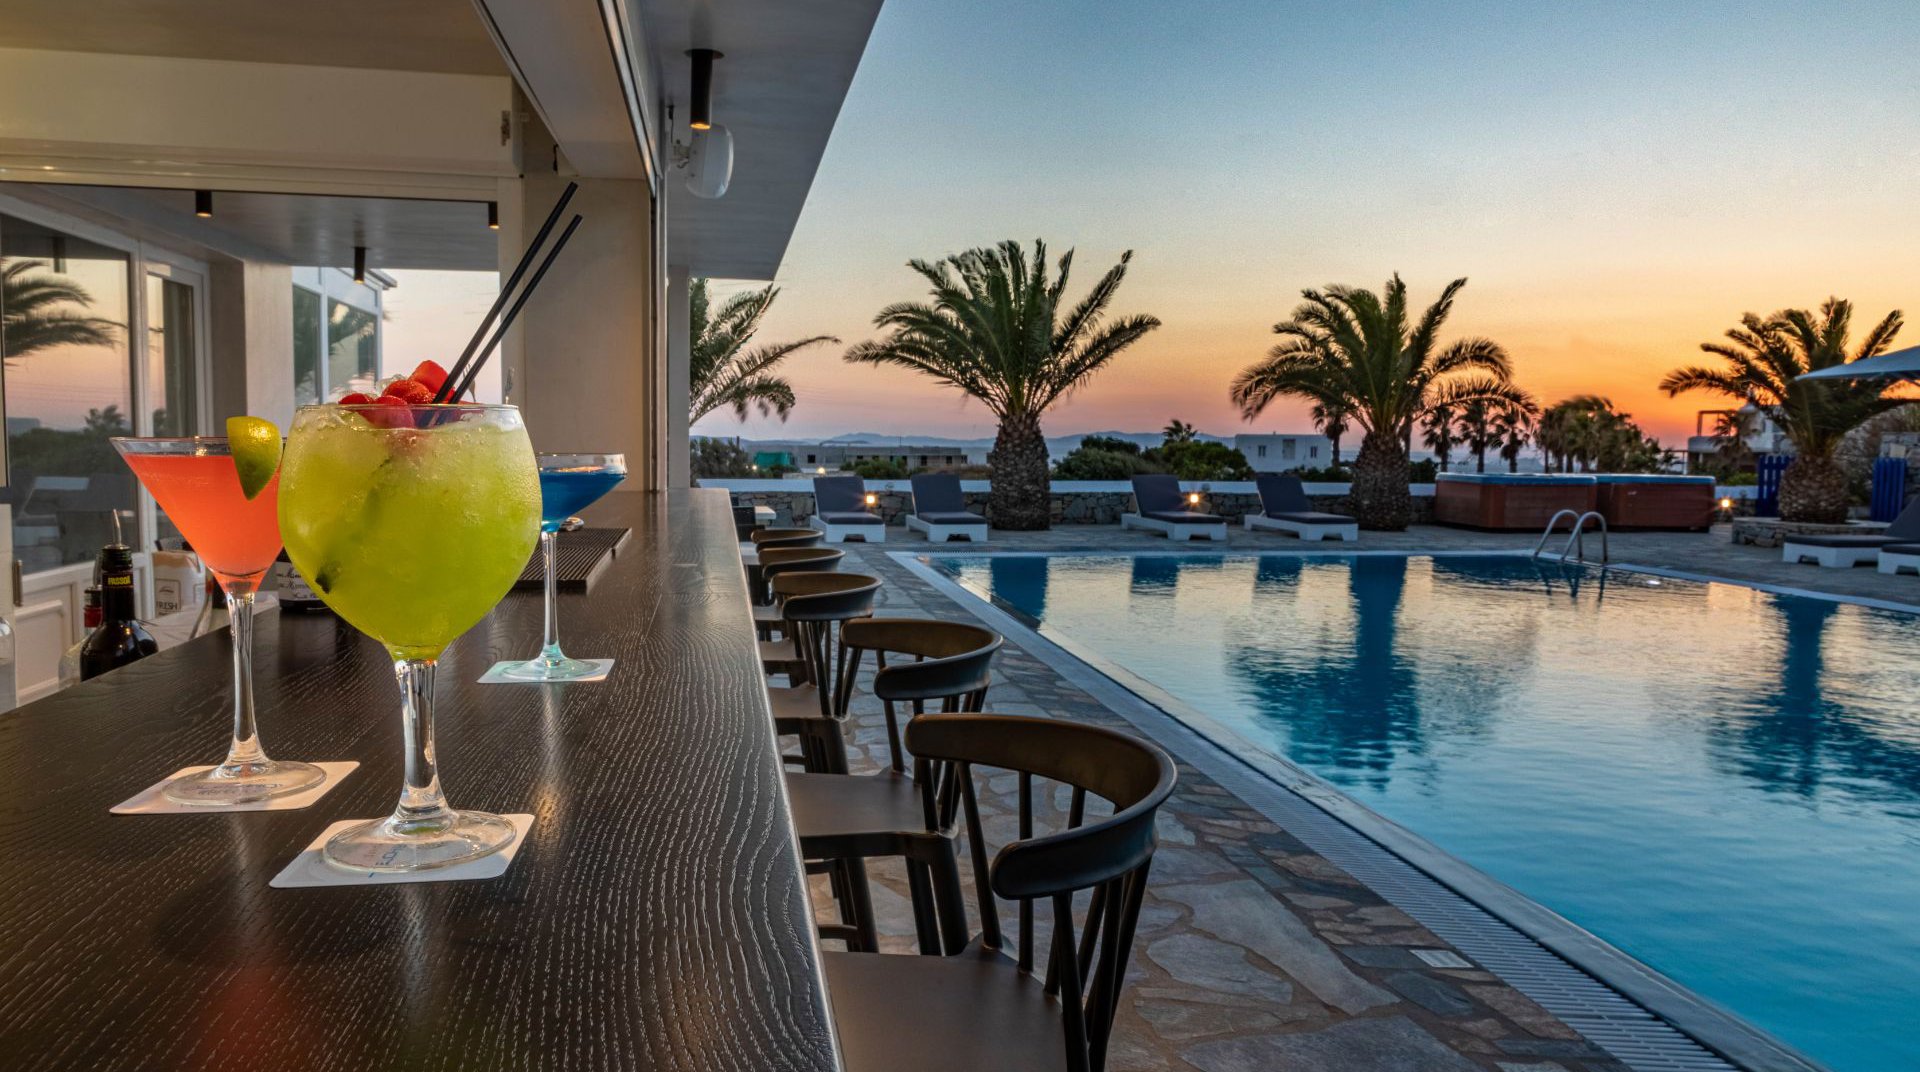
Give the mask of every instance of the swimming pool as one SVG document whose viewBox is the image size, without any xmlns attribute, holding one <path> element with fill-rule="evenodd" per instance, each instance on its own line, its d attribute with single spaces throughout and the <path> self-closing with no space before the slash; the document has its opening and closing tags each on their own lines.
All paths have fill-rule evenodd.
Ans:
<svg viewBox="0 0 1920 1072">
<path fill-rule="evenodd" d="M 1920 1038 L 1910 1028 L 1920 1002 L 1920 618 L 1908 614 L 1822 599 L 1501 556 L 1141 555 L 936 555 L 930 564 L 1075 649 L 1094 653 L 1241 737 L 1322 777 L 1344 793 L 1841 1072 L 1920 1068 Z"/>
</svg>

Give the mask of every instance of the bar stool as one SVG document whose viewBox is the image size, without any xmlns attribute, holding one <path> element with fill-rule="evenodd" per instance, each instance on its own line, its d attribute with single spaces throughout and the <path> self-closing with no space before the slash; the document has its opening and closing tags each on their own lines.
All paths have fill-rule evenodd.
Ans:
<svg viewBox="0 0 1920 1072">
<path fill-rule="evenodd" d="M 1102 1072 L 1156 842 L 1154 818 L 1176 783 L 1175 765 L 1162 750 L 1123 733 L 1062 720 L 989 714 L 930 714 L 910 721 L 905 735 L 931 830 L 964 823 L 972 861 L 981 934 L 956 955 L 937 957 L 824 952 L 823 965 L 846 1072 L 913 1069 L 917 1072 L 974 1072 L 979 1069 Z M 981 823 L 975 780 L 979 767 L 1019 774 L 1019 836 L 990 857 Z M 1071 787 L 1071 802 L 1062 829 L 1036 835 L 1032 802 L 1053 800 L 1056 786 Z M 1049 901 L 1053 918 L 1044 977 L 1035 971 L 1035 901 Z M 1018 903 L 1019 920 L 1013 957 L 1001 929 L 996 897 Z M 1084 928 L 1075 928 L 1074 894 L 1091 889 Z M 1109 802 L 1111 815 L 1086 821 L 1089 795 Z"/>
<path fill-rule="evenodd" d="M 751 547 L 742 550 L 743 564 L 747 574 L 750 597 L 755 604 L 766 604 L 768 600 L 765 584 L 761 578 L 758 556 L 760 551 L 778 548 L 812 547 L 820 544 L 824 534 L 812 529 L 782 528 L 755 529 L 749 536 Z"/>
<path fill-rule="evenodd" d="M 758 526 L 755 507 L 748 505 L 732 505 L 732 511 L 737 539 L 742 542 L 749 541 L 753 532 L 757 530 Z"/>
<path fill-rule="evenodd" d="M 815 694 L 832 689 L 835 634 L 840 623 L 870 616 L 881 581 L 867 575 L 818 572 L 784 572 L 775 577 L 771 588 L 783 611 L 783 639 L 758 642 L 764 672 L 787 675 L 789 688 L 768 688 L 775 711 L 797 702 L 793 697 L 798 695 L 810 706 L 819 702 Z"/>
<path fill-rule="evenodd" d="M 840 634 L 841 656 L 833 689 L 817 713 L 776 712 L 776 732 L 799 735 L 805 772 L 787 774 L 788 795 L 803 856 L 813 873 L 830 873 L 843 923 L 820 927 L 822 937 L 846 940 L 851 948 L 874 952 L 878 940 L 864 860 L 896 856 L 904 858 L 921 951 L 930 954 L 941 951 L 943 931 L 951 953 L 964 944 L 965 915 L 940 917 L 941 906 L 959 912 L 959 876 L 952 834 L 931 827 L 906 765 L 896 705 L 908 704 L 917 719 L 933 704 L 945 712 L 979 712 L 991 680 L 990 665 L 1003 640 L 996 632 L 976 625 L 925 619 L 870 618 L 843 623 Z M 876 665 L 871 688 L 885 711 L 890 763 L 876 775 L 850 775 L 844 728 L 855 676 L 867 652 L 873 652 Z M 889 655 L 910 657 L 914 661 L 888 660 Z"/>
<path fill-rule="evenodd" d="M 762 551 L 758 565 L 759 577 L 764 590 L 765 603 L 754 606 L 753 611 L 756 634 L 759 639 L 770 639 L 773 630 L 778 628 L 782 622 L 780 611 L 767 586 L 771 578 L 785 572 L 834 572 L 846 553 L 838 548 L 816 547 L 793 547 L 789 548 L 770 548 Z"/>
</svg>

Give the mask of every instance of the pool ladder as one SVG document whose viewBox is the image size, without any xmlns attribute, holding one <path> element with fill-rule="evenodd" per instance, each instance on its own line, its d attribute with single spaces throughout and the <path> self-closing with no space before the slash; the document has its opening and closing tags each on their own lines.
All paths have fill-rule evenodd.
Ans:
<svg viewBox="0 0 1920 1072">
<path fill-rule="evenodd" d="M 1606 520 L 1598 511 L 1579 513 L 1570 509 L 1561 509 L 1553 515 L 1532 552 L 1532 557 L 1538 557 L 1562 517 L 1572 518 L 1573 522 L 1568 541 L 1559 556 L 1563 562 L 1571 555 L 1575 561 L 1585 562 L 1583 533 L 1589 518 L 1597 523 L 1601 538 L 1601 563 L 1609 562 L 1608 533 Z"/>
</svg>

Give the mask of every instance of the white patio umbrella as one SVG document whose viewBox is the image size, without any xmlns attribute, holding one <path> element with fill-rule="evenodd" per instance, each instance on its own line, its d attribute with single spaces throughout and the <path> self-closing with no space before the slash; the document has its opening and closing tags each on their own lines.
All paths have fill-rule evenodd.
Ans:
<svg viewBox="0 0 1920 1072">
<path fill-rule="evenodd" d="M 1796 379 L 1893 379 L 1920 381 L 1920 345 L 1845 364 L 1830 367 L 1801 375 Z"/>
</svg>

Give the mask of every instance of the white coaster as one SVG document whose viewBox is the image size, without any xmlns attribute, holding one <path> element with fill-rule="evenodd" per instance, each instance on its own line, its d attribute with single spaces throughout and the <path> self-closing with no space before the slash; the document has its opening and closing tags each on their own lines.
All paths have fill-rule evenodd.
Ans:
<svg viewBox="0 0 1920 1072">
<path fill-rule="evenodd" d="M 327 841 L 344 829 L 368 821 L 364 819 L 345 820 L 330 825 L 268 883 L 273 888 L 290 888 L 477 880 L 494 878 L 504 874 L 527 839 L 534 819 L 532 814 L 507 814 L 500 817 L 509 821 L 517 832 L 514 841 L 503 849 L 468 863 L 413 872 L 347 871 L 323 860 L 321 851 Z"/>
<path fill-rule="evenodd" d="M 489 684 L 535 685 L 554 684 L 566 684 L 605 681 L 615 663 L 615 659 L 583 659 L 579 661 L 595 665 L 595 670 L 589 674 L 558 681 L 545 681 L 507 677 L 506 670 L 525 664 L 526 659 L 499 662 L 493 665 L 476 683 Z"/>
<path fill-rule="evenodd" d="M 360 765 L 358 761 L 332 761 L 315 763 L 326 773 L 325 779 L 317 785 L 306 790 L 256 802 L 221 805 L 188 805 L 169 800 L 162 794 L 165 786 L 176 778 L 212 769 L 213 765 L 191 766 L 178 771 L 110 809 L 113 814 L 207 814 L 302 809 L 316 802 Z"/>
</svg>

